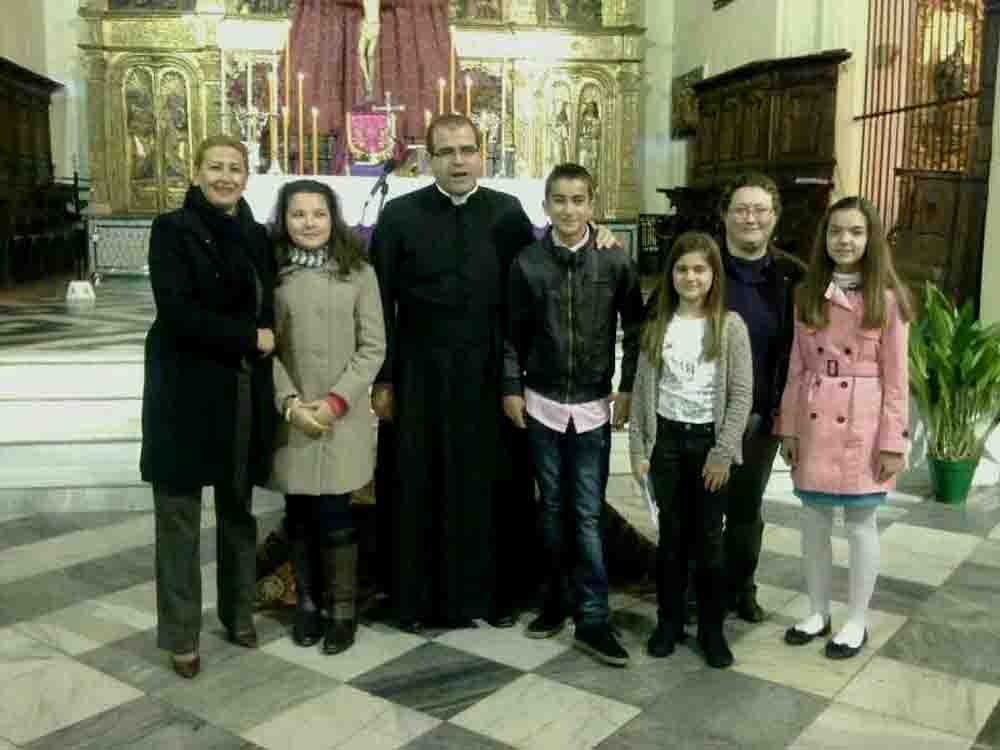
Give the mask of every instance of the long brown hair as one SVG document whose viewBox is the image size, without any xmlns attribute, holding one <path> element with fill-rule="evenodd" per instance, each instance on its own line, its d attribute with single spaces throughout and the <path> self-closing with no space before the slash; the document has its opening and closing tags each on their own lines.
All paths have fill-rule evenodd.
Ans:
<svg viewBox="0 0 1000 750">
<path fill-rule="evenodd" d="M 354 230 L 347 226 L 342 216 L 339 199 L 329 185 L 319 181 L 307 179 L 300 179 L 283 185 L 279 192 L 277 210 L 274 223 L 271 228 L 271 237 L 274 244 L 276 258 L 279 270 L 288 264 L 292 244 L 287 227 L 286 214 L 292 197 L 298 194 L 318 194 L 324 198 L 331 218 L 331 233 L 328 245 L 330 256 L 335 261 L 337 274 L 340 278 L 346 278 L 352 270 L 357 270 L 363 267 L 365 258 L 362 240 Z"/>
<path fill-rule="evenodd" d="M 891 252 L 878 211 L 870 201 L 859 196 L 850 196 L 838 200 L 827 209 L 817 230 L 808 267 L 801 283 L 795 292 L 799 319 L 808 326 L 824 329 L 829 323 L 825 294 L 832 279 L 835 263 L 829 254 L 827 236 L 832 215 L 838 211 L 856 209 L 864 216 L 867 228 L 867 245 L 860 261 L 864 310 L 862 326 L 869 329 L 882 328 L 886 322 L 886 291 L 893 291 L 902 320 L 911 320 L 912 312 L 908 292 L 900 280 L 893 264 Z"/>
<path fill-rule="evenodd" d="M 655 301 L 641 332 L 640 346 L 652 364 L 659 365 L 662 358 L 663 340 L 668 326 L 679 306 L 680 299 L 673 282 L 673 269 L 680 258 L 689 253 L 697 253 L 703 256 L 713 272 L 713 282 L 704 304 L 709 323 L 703 343 L 703 359 L 710 362 L 721 354 L 721 341 L 726 312 L 724 301 L 725 291 L 725 275 L 719 246 L 711 236 L 703 232 L 689 231 L 681 234 L 674 243 L 660 279 Z"/>
</svg>

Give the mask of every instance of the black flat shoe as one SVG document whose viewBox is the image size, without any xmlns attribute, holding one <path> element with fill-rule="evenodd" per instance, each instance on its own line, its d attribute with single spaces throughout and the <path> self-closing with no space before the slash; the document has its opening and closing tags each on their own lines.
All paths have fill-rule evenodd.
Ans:
<svg viewBox="0 0 1000 750">
<path fill-rule="evenodd" d="M 845 644 L 837 643 L 832 640 L 827 643 L 824 652 L 826 657 L 835 660 L 844 660 L 855 656 L 860 652 L 867 642 L 869 636 L 868 631 L 866 628 L 861 642 L 858 646 L 854 647 Z"/>
<path fill-rule="evenodd" d="M 415 634 L 420 634 L 425 629 L 425 625 L 420 619 L 404 619 L 398 621 L 397 624 L 398 629 L 404 632 Z"/>
<path fill-rule="evenodd" d="M 196 655 L 193 659 L 180 660 L 173 656 L 171 660 L 173 671 L 181 677 L 187 679 L 192 679 L 200 673 L 200 656 Z"/>
<path fill-rule="evenodd" d="M 248 628 L 240 631 L 228 631 L 228 637 L 231 642 L 242 647 L 250 649 L 257 649 L 259 645 L 257 630 L 252 626 Z"/>
<path fill-rule="evenodd" d="M 517 621 L 513 613 L 511 612 L 502 612 L 490 617 L 487 621 L 492 627 L 504 629 L 514 627 Z"/>
<path fill-rule="evenodd" d="M 784 636 L 784 640 L 786 644 L 794 646 L 800 646 L 805 645 L 820 637 L 826 637 L 830 635 L 831 631 L 831 621 L 828 617 L 823 628 L 819 631 L 815 633 L 810 633 L 793 626 L 786 630 Z"/>
</svg>

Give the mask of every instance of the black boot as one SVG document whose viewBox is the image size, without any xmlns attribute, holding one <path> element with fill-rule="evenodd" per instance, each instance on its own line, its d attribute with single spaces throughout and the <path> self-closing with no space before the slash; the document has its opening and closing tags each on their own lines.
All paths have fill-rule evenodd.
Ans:
<svg viewBox="0 0 1000 750">
<path fill-rule="evenodd" d="M 316 593 L 318 589 L 314 575 L 314 570 L 310 557 L 309 530 L 303 525 L 289 523 L 289 553 L 295 578 L 296 594 L 296 606 L 292 632 L 293 642 L 306 648 L 318 642 L 323 632 L 321 615 L 318 609 Z"/>
<path fill-rule="evenodd" d="M 723 593 L 723 579 L 721 570 L 707 570 L 698 572 L 698 641 L 708 665 L 714 668 L 727 668 L 733 664 L 734 658 L 724 634 L 723 621 L 725 603 Z"/>
<path fill-rule="evenodd" d="M 328 542 L 322 549 L 323 566 L 325 573 L 325 589 L 326 605 L 329 615 L 323 642 L 323 652 L 329 654 L 340 653 L 354 644 L 357 625 L 356 602 L 357 578 L 357 538 L 354 528 L 335 532 L 329 536 Z"/>
</svg>

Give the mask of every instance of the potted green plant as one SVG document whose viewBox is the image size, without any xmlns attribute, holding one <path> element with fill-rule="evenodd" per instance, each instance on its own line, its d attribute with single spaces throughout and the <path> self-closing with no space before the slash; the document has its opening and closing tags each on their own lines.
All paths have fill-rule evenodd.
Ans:
<svg viewBox="0 0 1000 750">
<path fill-rule="evenodd" d="M 953 503 L 964 502 L 989 435 L 1000 423 L 1000 324 L 987 325 L 976 318 L 969 302 L 959 308 L 936 287 L 929 283 L 925 287 L 922 312 L 911 326 L 908 355 L 911 394 L 926 423 L 928 463 L 935 495 L 940 502 Z"/>
</svg>

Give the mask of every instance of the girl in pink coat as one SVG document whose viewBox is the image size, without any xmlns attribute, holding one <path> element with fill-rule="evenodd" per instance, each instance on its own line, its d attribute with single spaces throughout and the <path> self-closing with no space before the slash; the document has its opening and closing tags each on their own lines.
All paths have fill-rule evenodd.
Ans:
<svg viewBox="0 0 1000 750">
<path fill-rule="evenodd" d="M 878 572 L 880 550 L 875 514 L 905 463 L 908 417 L 907 323 L 911 316 L 906 293 L 895 272 L 879 215 L 869 200 L 850 196 L 833 204 L 827 211 L 817 233 L 809 268 L 796 294 L 796 319 L 790 367 L 775 430 L 783 439 L 782 456 L 791 467 L 795 491 L 803 503 L 802 526 L 803 564 L 812 613 L 784 633 L 788 645 L 803 645 L 831 632 L 830 607 L 832 568 L 831 536 L 834 507 L 843 506 L 849 545 L 849 594 L 847 622 L 826 646 L 825 656 L 838 660 L 856 655 L 868 639 L 866 616 Z"/>
</svg>

